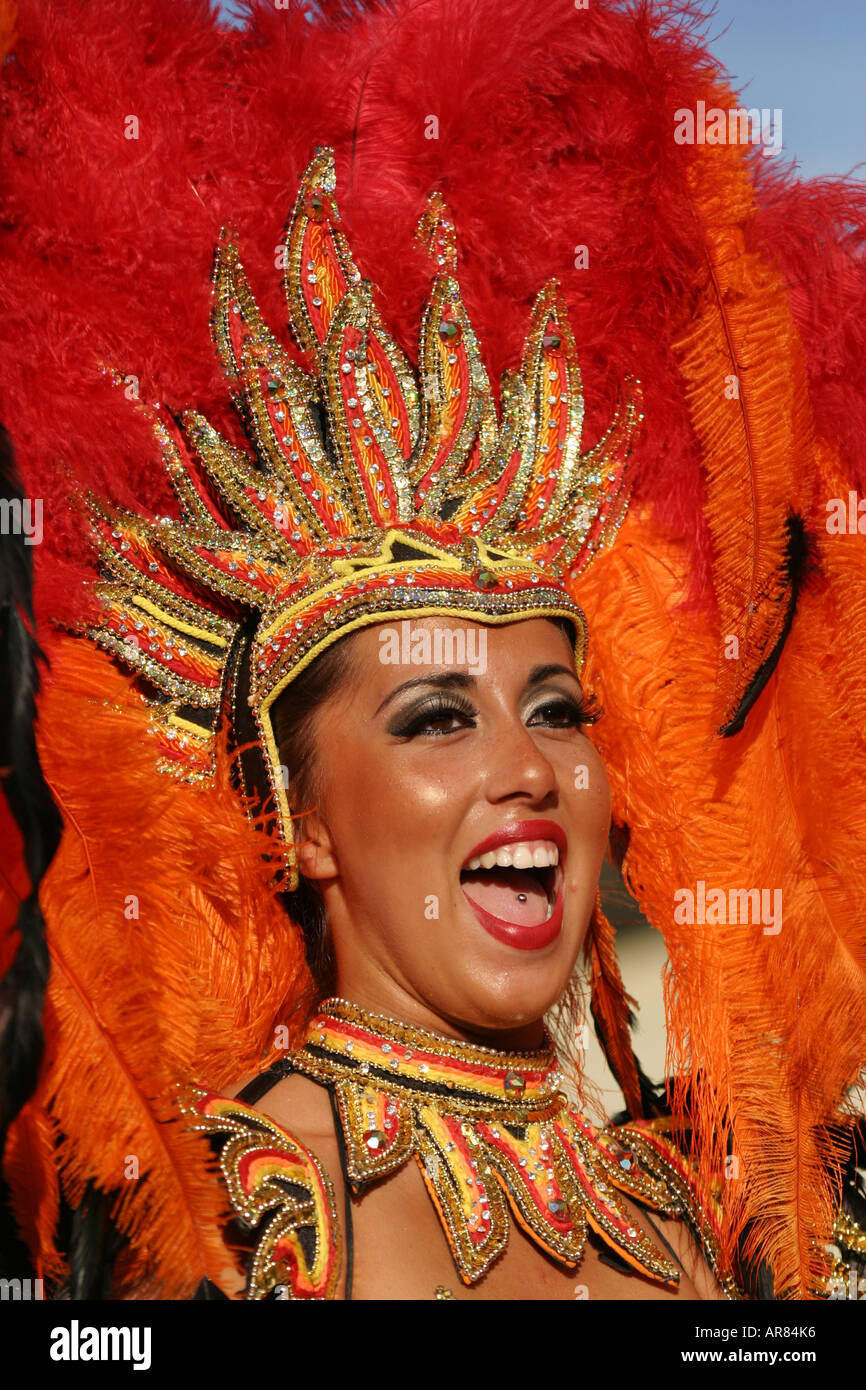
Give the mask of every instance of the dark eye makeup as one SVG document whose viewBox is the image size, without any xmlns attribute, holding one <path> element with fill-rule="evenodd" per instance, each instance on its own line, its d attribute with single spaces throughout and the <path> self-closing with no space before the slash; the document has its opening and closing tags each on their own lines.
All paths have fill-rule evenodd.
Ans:
<svg viewBox="0 0 866 1390">
<path fill-rule="evenodd" d="M 435 737 L 455 732 L 457 728 L 473 726 L 477 712 L 473 702 L 463 694 L 438 692 L 421 699 L 396 715 L 388 726 L 388 733 L 395 737 L 408 739 L 422 734 Z M 599 714 L 580 699 L 563 693 L 541 700 L 533 709 L 528 720 L 529 727 L 545 726 L 563 728 L 576 728 L 596 722 Z M 461 721 L 455 726 L 454 719 Z"/>
</svg>

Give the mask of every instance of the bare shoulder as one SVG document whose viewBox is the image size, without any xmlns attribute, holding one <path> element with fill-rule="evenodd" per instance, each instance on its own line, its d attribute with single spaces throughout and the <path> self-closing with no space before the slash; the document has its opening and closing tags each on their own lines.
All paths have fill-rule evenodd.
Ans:
<svg viewBox="0 0 866 1390">
<path fill-rule="evenodd" d="M 281 1079 L 250 1106 L 283 1128 L 305 1146 L 333 1138 L 333 1121 L 329 1097 L 326 1089 L 300 1074 L 292 1074 Z M 241 1077 L 223 1092 L 228 1099 L 237 1099 L 244 1088 L 260 1073 L 254 1072 Z"/>
<path fill-rule="evenodd" d="M 701 1301 L 725 1301 L 726 1297 L 707 1262 L 699 1242 L 685 1219 L 670 1217 L 665 1219 L 655 1212 L 649 1217 L 656 1230 L 663 1236 L 675 1253 L 682 1267 Z M 647 1218 L 645 1210 L 642 1215 Z"/>
</svg>

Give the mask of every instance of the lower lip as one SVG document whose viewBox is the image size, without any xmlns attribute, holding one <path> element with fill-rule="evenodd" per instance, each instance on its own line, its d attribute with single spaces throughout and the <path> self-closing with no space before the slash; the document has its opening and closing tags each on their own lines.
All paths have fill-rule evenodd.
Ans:
<svg viewBox="0 0 866 1390">
<path fill-rule="evenodd" d="M 491 914 L 476 904 L 464 893 L 465 898 L 483 929 L 495 939 L 520 950 L 537 950 L 549 945 L 560 933 L 563 916 L 563 891 L 564 875 L 559 875 L 560 881 L 550 917 L 538 925 L 530 926 L 508 922 Z"/>
</svg>

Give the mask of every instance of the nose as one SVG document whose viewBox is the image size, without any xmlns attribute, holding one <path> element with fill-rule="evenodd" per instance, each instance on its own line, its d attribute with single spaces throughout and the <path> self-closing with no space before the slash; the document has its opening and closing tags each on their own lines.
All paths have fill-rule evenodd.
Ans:
<svg viewBox="0 0 866 1390">
<path fill-rule="evenodd" d="M 490 752 L 486 761 L 486 792 L 491 803 L 499 804 L 503 802 L 524 800 L 531 805 L 554 804 L 558 797 L 559 785 L 556 769 L 522 720 L 508 721 L 508 726 L 497 729 L 491 740 Z"/>
</svg>

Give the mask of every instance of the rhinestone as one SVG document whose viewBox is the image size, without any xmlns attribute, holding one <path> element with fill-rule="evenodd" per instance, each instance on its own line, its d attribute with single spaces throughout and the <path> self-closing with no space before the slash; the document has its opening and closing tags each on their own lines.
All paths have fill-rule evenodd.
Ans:
<svg viewBox="0 0 866 1390">
<path fill-rule="evenodd" d="M 565 1201 L 560 1198 L 554 1198 L 547 1203 L 548 1209 L 554 1216 L 560 1217 L 565 1215 L 567 1208 Z"/>
<path fill-rule="evenodd" d="M 370 446 L 373 442 L 371 436 L 363 436 L 363 442 L 365 446 Z"/>
<path fill-rule="evenodd" d="M 369 1074 L 370 1067 L 368 1062 L 365 1061 L 360 1064 L 358 1069 L 361 1074 L 365 1075 Z"/>
<path fill-rule="evenodd" d="M 627 1231 L 628 1236 L 633 1239 L 637 1238 L 638 1234 L 637 1230 L 633 1227 L 629 1227 Z"/>
<path fill-rule="evenodd" d="M 526 1085 L 526 1081 L 523 1075 L 516 1071 L 511 1070 L 506 1073 L 504 1080 L 504 1087 L 507 1094 L 517 1096 L 522 1095 L 525 1090 Z"/>
<path fill-rule="evenodd" d="M 393 429 L 399 427 L 400 422 L 398 418 L 392 418 L 390 423 Z"/>
<path fill-rule="evenodd" d="M 341 365 L 341 369 L 343 373 L 349 373 L 351 370 L 351 364 L 348 362 L 343 362 Z"/>
<path fill-rule="evenodd" d="M 357 407 L 358 401 L 356 397 L 352 397 L 347 400 L 348 407 L 353 409 Z"/>
<path fill-rule="evenodd" d="M 364 1143 L 369 1150 L 374 1153 L 378 1152 L 387 1146 L 388 1140 L 387 1136 L 383 1131 L 376 1129 L 371 1129 L 364 1132 L 362 1137 Z"/>
<path fill-rule="evenodd" d="M 301 541 L 301 533 L 298 531 L 294 531 L 292 534 L 293 541 Z M 273 571 L 270 572 L 273 573 Z"/>
<path fill-rule="evenodd" d="M 311 474 L 305 470 L 300 477 L 303 482 L 307 482 L 311 481 Z"/>
<path fill-rule="evenodd" d="M 390 1044 L 386 1042 L 383 1042 L 382 1047 L 382 1051 L 386 1054 L 391 1052 L 392 1049 Z"/>
<path fill-rule="evenodd" d="M 320 307 L 322 303 L 322 299 L 318 296 L 312 298 L 312 304 L 317 307 Z"/>
<path fill-rule="evenodd" d="M 383 396 L 389 396 L 391 392 L 389 387 L 384 386 L 381 388 Z"/>
<path fill-rule="evenodd" d="M 441 339 L 445 342 L 453 342 L 459 340 L 461 333 L 460 325 L 455 320 L 444 320 L 439 324 L 438 333 Z"/>
<path fill-rule="evenodd" d="M 559 334 L 554 333 L 545 334 L 542 340 L 542 345 L 545 349 L 552 350 L 558 349 L 561 345 L 561 338 Z"/>
<path fill-rule="evenodd" d="M 358 428 L 360 427 L 362 423 L 361 419 L 356 417 L 352 419 L 352 423 L 353 427 Z"/>
</svg>

